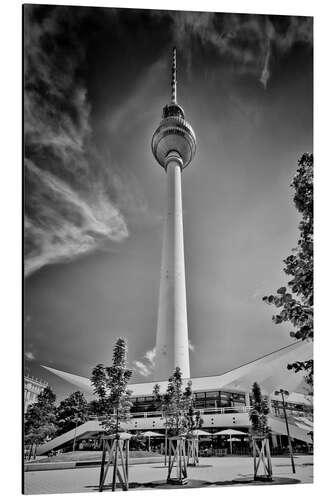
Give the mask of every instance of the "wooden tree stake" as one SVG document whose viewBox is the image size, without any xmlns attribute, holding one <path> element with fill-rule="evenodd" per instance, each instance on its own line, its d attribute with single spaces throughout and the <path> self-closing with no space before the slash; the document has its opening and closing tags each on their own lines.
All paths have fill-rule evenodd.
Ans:
<svg viewBox="0 0 333 500">
<path fill-rule="evenodd" d="M 126 491 L 129 489 L 128 482 L 128 465 L 129 443 L 129 439 L 122 439 L 116 436 L 107 436 L 102 438 L 103 440 L 103 451 L 99 484 L 99 491 L 102 492 L 104 487 L 108 471 L 112 464 L 112 491 L 115 491 L 117 486 L 117 477 L 122 491 Z"/>
<path fill-rule="evenodd" d="M 188 438 L 187 443 L 188 447 L 187 452 L 187 465 L 190 466 L 194 466 L 198 465 L 199 461 L 199 447 L 198 438 L 194 437 L 190 437 L 192 438 Z"/>
<path fill-rule="evenodd" d="M 254 467 L 254 480 L 261 480 L 272 481 L 272 466 L 270 453 L 269 440 L 268 436 L 252 436 L 253 449 Z M 260 465 L 262 466 L 263 474 L 259 474 Z"/>
<path fill-rule="evenodd" d="M 187 484 L 188 480 L 187 473 L 186 454 L 185 449 L 185 437 L 176 436 L 178 437 L 169 438 L 169 455 L 168 472 L 167 483 L 172 484 L 178 484 L 180 485 Z M 176 475 L 172 477 L 173 470 L 176 469 Z"/>
</svg>

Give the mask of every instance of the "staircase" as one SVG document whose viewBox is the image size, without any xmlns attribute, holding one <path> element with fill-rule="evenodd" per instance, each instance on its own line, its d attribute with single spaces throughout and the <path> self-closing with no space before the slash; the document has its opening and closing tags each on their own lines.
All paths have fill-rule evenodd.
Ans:
<svg viewBox="0 0 333 500">
<path fill-rule="evenodd" d="M 102 430 L 102 428 L 97 420 L 90 420 L 74 429 L 73 429 L 57 437 L 42 445 L 37 448 L 37 455 L 42 455 L 46 454 L 54 449 L 60 448 L 66 445 L 75 439 L 88 439 L 99 434 Z"/>
</svg>

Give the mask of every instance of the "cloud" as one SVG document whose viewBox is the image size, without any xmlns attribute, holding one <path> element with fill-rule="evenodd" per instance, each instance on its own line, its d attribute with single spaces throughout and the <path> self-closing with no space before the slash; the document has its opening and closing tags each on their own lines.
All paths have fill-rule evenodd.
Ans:
<svg viewBox="0 0 333 500">
<path fill-rule="evenodd" d="M 125 102 L 121 102 L 108 119 L 107 127 L 110 133 L 113 134 L 117 133 L 121 129 L 125 134 L 128 128 L 134 129 L 142 124 L 143 120 L 153 118 L 156 116 L 155 110 L 153 105 L 149 106 L 142 110 L 142 102 L 151 102 L 153 91 L 157 80 L 164 77 L 166 69 L 167 61 L 165 60 L 157 60 L 147 68 L 147 70 L 136 81 L 132 92 L 127 98 Z"/>
<path fill-rule="evenodd" d="M 72 10 L 61 7 L 51 9 L 43 16 L 36 6 L 25 6 L 24 12 L 25 46 L 25 97 L 24 101 L 25 167 L 25 274 L 28 275 L 48 264 L 65 261 L 95 250 L 106 240 L 118 243 L 125 239 L 129 234 L 125 218 L 120 209 L 119 175 L 115 173 L 111 163 L 98 153 L 94 145 L 90 121 L 90 107 L 84 82 L 78 76 L 78 70 L 84 61 L 84 49 L 75 30 L 83 11 L 76 10 L 74 19 Z"/>
<path fill-rule="evenodd" d="M 271 75 L 271 57 L 273 47 L 279 55 L 287 52 L 295 43 L 299 42 L 312 45 L 313 41 L 313 35 L 312 18 L 308 17 L 288 16 L 272 16 L 222 13 L 170 12 L 166 14 L 173 22 L 173 32 L 177 44 L 188 58 L 188 64 L 192 65 L 193 57 L 191 50 L 194 40 L 199 40 L 202 45 L 215 48 L 220 54 L 222 59 L 235 73 L 246 74 L 251 74 L 257 77 L 265 89 Z"/>
<path fill-rule="evenodd" d="M 144 361 L 139 361 L 135 360 L 133 363 L 134 369 L 143 376 L 145 377 L 153 373 L 155 366 L 156 350 L 156 346 L 150 350 L 146 351 L 146 352 L 143 356 Z"/>
<path fill-rule="evenodd" d="M 34 354 L 30 351 L 26 351 L 28 352 L 25 352 L 25 358 L 30 361 L 34 360 L 36 359 Z"/>
<path fill-rule="evenodd" d="M 155 366 L 156 350 L 156 345 L 153 349 L 149 350 L 145 353 L 144 358 L 147 359 L 149 363 L 153 366 Z"/>
<path fill-rule="evenodd" d="M 144 361 L 139 361 L 135 360 L 133 363 L 134 369 L 143 376 L 146 377 L 153 373 L 156 363 L 156 346 L 150 350 L 146 351 L 146 352 L 143 356 Z M 189 344 L 189 350 L 193 352 L 195 349 L 194 345 L 191 343 L 190 338 L 188 342 Z"/>
<path fill-rule="evenodd" d="M 138 361 L 134 361 L 133 364 L 135 368 L 138 373 L 145 377 L 151 374 L 152 373 L 151 369 L 148 368 L 147 365 L 142 362 Z"/>
<path fill-rule="evenodd" d="M 66 183 L 49 172 L 43 171 L 27 159 L 26 164 L 26 172 L 30 177 L 30 181 L 35 183 L 38 190 L 36 203 L 39 207 L 39 218 L 43 217 L 42 224 L 37 224 L 35 220 L 27 214 L 25 220 L 26 245 L 32 244 L 28 251 L 28 257 L 25 262 L 25 273 L 28 275 L 47 264 L 70 259 L 93 250 L 106 238 L 115 241 L 121 241 L 128 234 L 125 222 L 119 212 L 102 193 L 90 204 Z M 34 197 L 30 193 L 30 201 L 34 202 Z"/>
<path fill-rule="evenodd" d="M 263 85 L 265 89 L 266 89 L 268 81 L 270 77 L 269 62 L 270 61 L 271 49 L 270 42 L 268 42 L 267 47 L 267 49 L 264 62 L 264 66 L 260 77 L 260 81 Z"/>
</svg>

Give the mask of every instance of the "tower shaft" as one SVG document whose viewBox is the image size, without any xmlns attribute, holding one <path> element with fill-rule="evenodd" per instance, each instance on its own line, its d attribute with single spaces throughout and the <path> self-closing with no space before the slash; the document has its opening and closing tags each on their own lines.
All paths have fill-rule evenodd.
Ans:
<svg viewBox="0 0 333 500">
<path fill-rule="evenodd" d="M 167 203 L 164 230 L 160 284 L 156 344 L 156 357 L 155 380 L 166 380 L 171 376 L 176 367 L 180 368 L 184 378 L 190 378 L 189 348 L 187 314 L 183 228 L 181 179 L 183 170 L 189 165 L 193 158 L 196 150 L 196 137 L 191 125 L 186 121 L 184 111 L 177 101 L 177 73 L 176 51 L 174 47 L 171 72 L 171 102 L 163 107 L 161 122 L 153 134 L 152 143 L 152 151 L 155 158 L 167 173 Z"/>
<path fill-rule="evenodd" d="M 158 316 L 156 343 L 156 374 L 160 380 L 168 379 L 177 365 L 181 370 L 184 378 L 190 378 L 188 335 L 186 295 L 185 269 L 184 254 L 182 200 L 181 175 L 183 162 L 178 152 L 171 152 L 166 159 L 167 185 L 167 204 L 164 225 L 164 230 L 160 284 Z"/>
</svg>

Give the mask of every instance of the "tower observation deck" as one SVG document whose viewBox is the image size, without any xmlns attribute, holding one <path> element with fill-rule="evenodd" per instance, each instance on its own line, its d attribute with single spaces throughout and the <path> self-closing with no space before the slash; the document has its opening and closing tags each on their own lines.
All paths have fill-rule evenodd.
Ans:
<svg viewBox="0 0 333 500">
<path fill-rule="evenodd" d="M 196 146 L 196 140 L 194 132 L 191 126 L 185 119 L 184 111 L 177 101 L 176 49 L 174 47 L 173 52 L 171 87 L 171 102 L 163 107 L 162 119 L 152 138 L 152 152 L 158 163 L 165 169 L 167 177 L 167 203 L 165 217 L 162 256 L 156 341 L 156 358 L 155 379 L 162 380 L 168 379 L 176 367 L 180 368 L 185 379 L 190 377 L 189 350 L 187 316 L 186 289 L 183 232 L 182 199 L 181 177 L 183 169 L 190 164 L 195 154 Z"/>
</svg>

